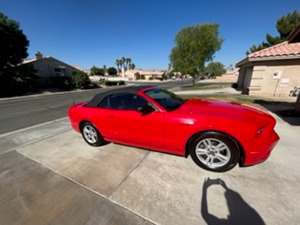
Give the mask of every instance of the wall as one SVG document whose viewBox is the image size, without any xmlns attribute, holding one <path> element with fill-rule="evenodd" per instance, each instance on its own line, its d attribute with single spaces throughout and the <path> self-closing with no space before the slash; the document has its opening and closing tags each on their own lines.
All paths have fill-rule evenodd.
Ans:
<svg viewBox="0 0 300 225">
<path fill-rule="evenodd" d="M 289 97 L 290 91 L 294 89 L 294 87 L 300 87 L 300 60 L 281 60 L 279 61 L 256 62 L 253 65 L 252 78 L 249 86 L 249 95 L 263 96 L 278 97 Z M 243 90 L 248 87 L 243 86 Z M 245 71 L 243 74 L 246 75 Z M 277 76 L 274 75 L 277 74 Z"/>
</svg>

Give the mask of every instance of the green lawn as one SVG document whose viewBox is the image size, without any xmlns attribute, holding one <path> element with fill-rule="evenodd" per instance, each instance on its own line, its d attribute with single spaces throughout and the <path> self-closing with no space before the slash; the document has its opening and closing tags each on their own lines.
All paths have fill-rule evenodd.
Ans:
<svg viewBox="0 0 300 225">
<path fill-rule="evenodd" d="M 230 83 L 198 83 L 196 84 L 194 85 L 196 86 L 186 86 L 181 89 L 184 90 L 201 90 L 214 89 L 218 89 L 222 88 L 231 87 L 232 84 Z"/>
<path fill-rule="evenodd" d="M 184 95 L 180 96 L 185 99 L 194 98 L 211 99 L 215 99 L 227 101 L 231 101 L 239 103 L 248 104 L 252 104 L 258 99 L 250 96 L 235 94 L 223 94 L 219 93 L 221 94 L 204 95 L 192 96 Z"/>
</svg>

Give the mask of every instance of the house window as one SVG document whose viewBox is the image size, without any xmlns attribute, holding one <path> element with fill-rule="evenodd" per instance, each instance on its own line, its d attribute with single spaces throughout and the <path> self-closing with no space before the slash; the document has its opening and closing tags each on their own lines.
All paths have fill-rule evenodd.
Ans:
<svg viewBox="0 0 300 225">
<path fill-rule="evenodd" d="M 56 75 L 57 76 L 65 76 L 66 69 L 64 68 L 66 67 L 57 67 L 53 69 L 55 70 L 54 71 Z"/>
</svg>

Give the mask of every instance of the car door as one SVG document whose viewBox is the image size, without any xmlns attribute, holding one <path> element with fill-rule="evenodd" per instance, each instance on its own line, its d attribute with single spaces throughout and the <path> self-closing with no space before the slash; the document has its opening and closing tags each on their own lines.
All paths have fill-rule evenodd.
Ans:
<svg viewBox="0 0 300 225">
<path fill-rule="evenodd" d="M 114 140 L 121 143 L 126 144 L 142 147 L 150 148 L 160 150 L 163 144 L 162 127 L 162 113 L 154 109 L 154 111 L 144 114 L 138 111 L 138 108 L 143 107 L 148 104 L 151 104 L 141 96 L 131 93 L 121 93 L 112 95 L 109 100 L 110 104 L 110 108 L 112 111 L 112 123 L 114 130 Z"/>
</svg>

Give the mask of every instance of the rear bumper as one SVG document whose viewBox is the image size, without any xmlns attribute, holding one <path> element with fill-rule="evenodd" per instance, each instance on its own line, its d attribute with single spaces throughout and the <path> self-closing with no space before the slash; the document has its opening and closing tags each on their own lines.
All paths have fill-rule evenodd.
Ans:
<svg viewBox="0 0 300 225">
<path fill-rule="evenodd" d="M 248 150 L 249 151 L 245 151 L 245 157 L 243 161 L 241 166 L 249 166 L 257 164 L 265 161 L 270 155 L 272 151 L 280 139 L 277 133 L 272 129 L 268 131 L 267 131 L 253 139 L 249 145 Z"/>
</svg>

